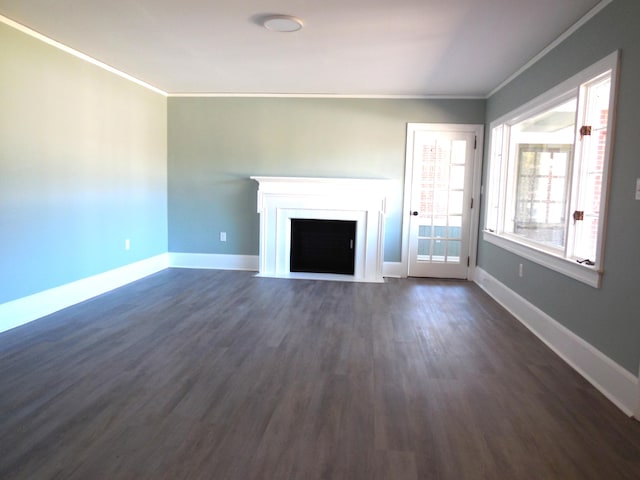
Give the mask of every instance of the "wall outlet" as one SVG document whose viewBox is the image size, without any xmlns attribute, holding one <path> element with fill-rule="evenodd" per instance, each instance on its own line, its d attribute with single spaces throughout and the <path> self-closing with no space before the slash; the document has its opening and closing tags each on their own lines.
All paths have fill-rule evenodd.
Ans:
<svg viewBox="0 0 640 480">
<path fill-rule="evenodd" d="M 519 265 L 519 269 L 518 271 L 519 277 L 523 277 L 523 265 L 521 262 Z"/>
<path fill-rule="evenodd" d="M 220 241 L 222 242 L 226 242 L 227 240 L 227 236 L 226 232 L 220 232 Z"/>
<path fill-rule="evenodd" d="M 129 251 L 130 249 L 130 239 L 125 239 L 125 243 L 124 247 L 126 251 Z"/>
<path fill-rule="evenodd" d="M 640 178 L 638 178 L 636 183 L 636 187 L 635 198 L 636 200 L 640 200 Z"/>
</svg>

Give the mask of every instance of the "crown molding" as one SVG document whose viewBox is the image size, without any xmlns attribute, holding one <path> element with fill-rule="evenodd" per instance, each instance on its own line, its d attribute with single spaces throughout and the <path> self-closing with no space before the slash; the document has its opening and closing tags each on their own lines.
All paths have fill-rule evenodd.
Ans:
<svg viewBox="0 0 640 480">
<path fill-rule="evenodd" d="M 168 93 L 168 97 L 183 98 L 282 98 L 337 99 L 379 99 L 402 100 L 484 100 L 486 97 L 482 95 L 404 95 L 382 94 L 343 94 L 321 93 L 238 93 L 226 92 L 222 93 L 206 92 L 186 92 L 184 93 Z"/>
<path fill-rule="evenodd" d="M 168 96 L 167 92 L 145 82 L 117 69 L 81 52 L 48 37 L 0 14 L 0 22 L 30 36 L 67 53 L 125 79 L 161 95 Z"/>
<path fill-rule="evenodd" d="M 614 0 L 602 0 L 568 29 L 519 69 L 507 78 L 484 97 L 486 99 L 491 97 L 539 61 L 594 17 Z"/>
</svg>

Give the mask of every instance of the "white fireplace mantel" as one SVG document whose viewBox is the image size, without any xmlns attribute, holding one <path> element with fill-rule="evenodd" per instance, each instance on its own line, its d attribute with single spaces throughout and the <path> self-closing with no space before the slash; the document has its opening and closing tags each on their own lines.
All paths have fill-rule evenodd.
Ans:
<svg viewBox="0 0 640 480">
<path fill-rule="evenodd" d="M 259 276 L 285 278 L 310 278 L 347 280 L 365 282 L 383 282 L 382 273 L 384 249 L 384 231 L 387 197 L 390 187 L 389 180 L 367 179 L 251 176 L 250 178 L 258 182 L 257 210 L 260 215 L 260 231 Z M 291 219 L 347 220 L 356 222 L 355 259 L 355 268 L 354 275 L 304 274 L 290 272 Z"/>
</svg>

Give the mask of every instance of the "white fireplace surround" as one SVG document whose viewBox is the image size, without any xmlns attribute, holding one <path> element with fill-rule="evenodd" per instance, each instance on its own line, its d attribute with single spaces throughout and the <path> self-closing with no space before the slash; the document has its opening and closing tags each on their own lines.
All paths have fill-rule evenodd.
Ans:
<svg viewBox="0 0 640 480">
<path fill-rule="evenodd" d="M 252 176 L 250 178 L 258 182 L 257 209 L 260 216 L 259 276 L 282 278 L 304 278 L 366 282 L 383 282 L 384 231 L 387 197 L 390 185 L 389 180 L 369 179 Z M 355 268 L 354 275 L 315 274 L 290 272 L 291 219 L 347 220 L 356 222 L 355 257 Z"/>
</svg>

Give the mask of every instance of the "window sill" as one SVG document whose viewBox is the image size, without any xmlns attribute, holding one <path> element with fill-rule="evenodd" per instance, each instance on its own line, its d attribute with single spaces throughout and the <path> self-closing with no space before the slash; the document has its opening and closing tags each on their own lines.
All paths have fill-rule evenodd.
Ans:
<svg viewBox="0 0 640 480">
<path fill-rule="evenodd" d="M 483 240 L 543 266 L 557 272 L 579 281 L 595 288 L 600 288 L 601 283 L 602 273 L 596 267 L 579 264 L 577 262 L 569 260 L 515 241 L 488 231 L 483 231 Z"/>
</svg>

